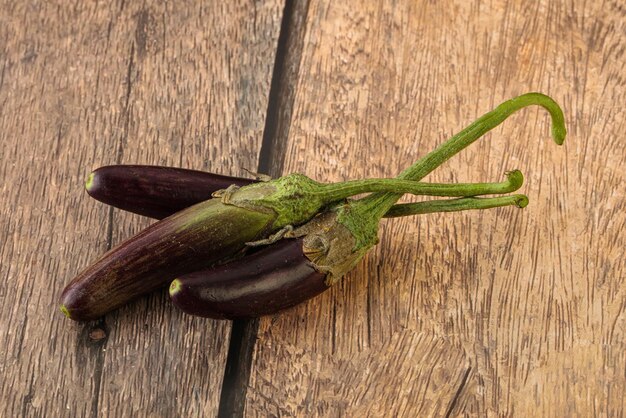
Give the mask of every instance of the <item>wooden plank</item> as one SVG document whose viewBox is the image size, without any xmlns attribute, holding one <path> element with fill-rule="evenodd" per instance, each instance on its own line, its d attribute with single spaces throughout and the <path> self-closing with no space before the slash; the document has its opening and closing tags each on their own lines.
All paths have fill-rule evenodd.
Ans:
<svg viewBox="0 0 626 418">
<path fill-rule="evenodd" d="M 242 168 L 257 168 L 282 5 L 278 0 L 255 4 L 188 2 L 183 8 L 168 2 L 80 2 L 73 4 L 7 2 L 0 4 L 0 200 L 0 311 L 1 346 L 0 357 L 0 416 L 207 416 L 216 415 L 231 325 L 227 323 L 187 318 L 171 308 L 165 294 L 152 295 L 93 323 L 77 324 L 64 319 L 57 308 L 58 295 L 74 274 L 111 246 L 150 224 L 148 220 L 114 211 L 88 198 L 82 189 L 85 177 L 93 167 L 117 162 L 163 164 L 242 175 Z"/>
<path fill-rule="evenodd" d="M 132 124 L 121 162 L 146 162 L 195 168 L 227 174 L 245 175 L 244 168 L 255 170 L 263 133 L 268 96 L 283 3 L 274 1 L 263 4 L 208 3 L 200 2 L 183 7 L 173 3 L 154 3 L 149 9 L 140 8 L 131 15 L 145 21 L 146 52 L 136 51 L 133 69 L 133 88 Z M 159 416 L 216 416 L 230 335 L 230 322 L 190 318 L 173 307 L 164 292 L 123 309 L 112 320 L 118 330 L 109 345 L 102 380 L 104 385 L 119 389 L 118 393 L 101 391 L 102 411 L 117 416 L 124 414 L 139 415 L 146 410 Z M 145 227 L 133 217 L 121 214 L 114 218 L 114 242 Z M 154 388 L 147 397 L 124 391 L 125 387 Z M 130 383 L 127 372 L 129 358 L 133 358 L 134 370 Z M 138 328 L 148 332 L 136 332 Z"/>
<path fill-rule="evenodd" d="M 549 117 L 537 108 L 523 111 L 427 178 L 432 181 L 484 181 L 501 179 L 504 171 L 519 167 L 527 176 L 523 190 L 532 202 L 524 211 L 508 208 L 487 211 L 427 216 L 382 222 L 379 246 L 339 285 L 310 302 L 261 321 L 248 390 L 246 410 L 247 416 L 340 416 L 622 416 L 624 411 L 626 352 L 626 285 L 623 188 L 625 155 L 622 135 L 626 124 L 622 105 L 626 99 L 623 71 L 626 14 L 618 2 L 546 1 L 434 2 L 409 0 L 392 2 L 311 2 L 308 9 L 298 76 L 291 80 L 296 93 L 288 129 L 284 172 L 300 171 L 322 181 L 393 175 L 501 101 L 531 90 L 551 94 L 565 109 L 570 136 L 565 146 L 558 149 L 549 138 Z"/>
</svg>

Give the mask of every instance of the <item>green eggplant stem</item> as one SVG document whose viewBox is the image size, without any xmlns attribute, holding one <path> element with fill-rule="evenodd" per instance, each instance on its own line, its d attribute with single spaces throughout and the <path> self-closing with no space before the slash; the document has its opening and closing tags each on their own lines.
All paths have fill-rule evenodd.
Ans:
<svg viewBox="0 0 626 418">
<path fill-rule="evenodd" d="M 352 219 L 346 219 L 340 214 L 338 220 L 345 225 L 361 222 L 377 223 L 408 189 L 397 189 L 398 182 L 393 187 L 390 179 L 373 179 L 366 188 L 364 181 L 330 185 L 323 185 L 300 174 L 295 173 L 266 183 L 248 185 L 238 190 L 225 190 L 223 203 L 265 211 L 273 211 L 278 215 L 272 229 L 278 230 L 288 225 L 297 225 L 306 222 L 322 209 L 335 201 L 361 193 L 375 192 L 350 208 Z M 516 111 L 531 105 L 541 106 L 548 111 L 552 119 L 552 136 L 557 144 L 563 144 L 566 134 L 563 114 L 557 103 L 549 97 L 540 93 L 528 93 L 509 100 L 484 115 L 401 173 L 397 179 L 404 180 L 419 181 L 429 173 L 482 136 L 500 124 Z M 359 245 L 366 245 L 364 237 L 358 239 Z M 437 185 L 435 192 L 443 191 L 442 185 Z M 374 192 L 374 187 L 381 191 Z"/>
<path fill-rule="evenodd" d="M 562 145 L 565 139 L 566 131 L 563 113 L 558 104 L 552 98 L 540 93 L 527 93 L 504 102 L 493 110 L 485 114 L 408 168 L 401 173 L 397 178 L 418 181 L 456 154 L 474 142 L 486 133 L 500 124 L 512 114 L 525 107 L 532 105 L 540 106 L 547 110 L 551 117 L 552 123 L 552 136 L 557 145 Z M 340 217 L 339 221 L 347 226 L 354 223 L 356 219 L 361 219 L 357 222 L 377 222 L 395 203 L 402 195 L 398 193 L 376 193 L 361 200 L 352 206 L 348 220 Z M 362 239 L 357 239 L 363 243 Z"/>
<path fill-rule="evenodd" d="M 397 179 L 368 179 L 329 184 L 323 184 L 319 191 L 327 200 L 336 201 L 362 193 L 383 192 L 405 193 L 417 195 L 457 197 L 465 197 L 489 194 L 498 194 L 509 193 L 518 190 L 523 184 L 523 175 L 518 169 L 506 173 L 506 180 L 498 183 L 465 183 L 455 184 L 423 183 L 411 180 Z"/>
<path fill-rule="evenodd" d="M 528 197 L 522 194 L 513 195 L 489 198 L 484 198 L 468 197 L 462 198 L 399 204 L 394 204 L 391 208 L 384 216 L 386 218 L 391 218 L 442 212 L 449 212 L 486 209 L 509 206 L 516 206 L 521 209 L 528 205 Z"/>
<path fill-rule="evenodd" d="M 422 213 L 476 209 L 513 205 L 523 207 L 529 203 L 525 195 L 502 196 L 491 198 L 477 198 L 467 196 L 454 200 L 423 202 L 393 206 L 403 194 L 397 193 L 375 193 L 361 199 L 338 204 L 306 224 L 293 231 L 290 236 L 303 237 L 303 249 L 304 253 L 317 270 L 326 274 L 325 283 L 330 286 L 338 282 L 378 241 L 378 231 L 380 219 L 388 212 L 390 217 L 404 216 Z M 400 174 L 398 179 L 418 181 L 444 162 L 505 120 L 509 115 L 526 106 L 537 105 L 544 107 L 552 117 L 552 134 L 556 143 L 562 145 L 566 133 L 562 111 L 552 99 L 540 93 L 529 93 L 502 103 L 494 110 L 484 115 Z"/>
</svg>

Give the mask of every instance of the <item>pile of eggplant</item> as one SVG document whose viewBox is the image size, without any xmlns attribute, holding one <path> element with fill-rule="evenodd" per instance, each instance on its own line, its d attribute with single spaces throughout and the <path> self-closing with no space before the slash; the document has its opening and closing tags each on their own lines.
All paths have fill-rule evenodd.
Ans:
<svg viewBox="0 0 626 418">
<path fill-rule="evenodd" d="M 427 174 L 498 125 L 516 111 L 530 105 L 539 105 L 548 111 L 552 120 L 552 137 L 558 145 L 563 143 L 566 133 L 562 111 L 552 99 L 540 93 L 527 93 L 505 102 L 481 117 L 405 170 L 396 179 L 368 179 L 331 183 L 320 183 L 300 174 L 290 174 L 273 180 L 263 176 L 247 179 L 169 167 L 122 165 L 101 167 L 90 174 L 86 182 L 86 190 L 93 198 L 121 209 L 159 220 L 109 251 L 84 270 L 65 287 L 61 296 L 61 311 L 69 318 L 77 321 L 96 319 L 136 298 L 169 285 L 171 301 L 186 313 L 218 319 L 251 318 L 275 313 L 318 295 L 339 281 L 378 241 L 378 229 L 381 219 L 419 214 L 510 206 L 525 207 L 529 201 L 524 194 L 511 194 L 522 186 L 524 176 L 517 170 L 507 172 L 505 181 L 490 183 L 438 184 L 421 181 Z M 451 198 L 401 204 L 395 202 L 406 193 Z M 352 196 L 368 194 L 358 200 Z"/>
</svg>

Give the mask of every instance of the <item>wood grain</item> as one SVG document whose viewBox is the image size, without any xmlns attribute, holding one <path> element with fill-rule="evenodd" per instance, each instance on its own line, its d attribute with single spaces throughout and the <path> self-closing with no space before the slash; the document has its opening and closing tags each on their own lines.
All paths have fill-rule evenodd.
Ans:
<svg viewBox="0 0 626 418">
<path fill-rule="evenodd" d="M 392 2 L 353 2 L 311 1 L 307 9 L 297 76 L 292 79 L 295 99 L 281 130 L 286 156 L 283 172 L 299 171 L 325 181 L 372 176 L 391 176 L 501 101 L 528 91 L 542 91 L 554 97 L 564 108 L 570 135 L 564 147 L 558 148 L 549 139 L 549 117 L 538 109 L 524 110 L 427 178 L 433 181 L 483 181 L 500 179 L 505 171 L 519 167 L 526 175 L 525 191 L 532 203 L 523 211 L 510 208 L 385 221 L 380 230 L 381 243 L 342 283 L 310 302 L 261 321 L 247 395 L 246 416 L 624 416 L 626 385 L 626 279 L 624 226 L 624 141 L 626 92 L 623 63 L 626 46 L 626 10 L 619 2 L 541 1 L 436 2 L 403 0 Z"/>
<path fill-rule="evenodd" d="M 230 323 L 191 319 L 172 309 L 164 294 L 150 296 L 91 324 L 74 324 L 58 312 L 57 299 L 64 285 L 96 256 L 150 223 L 145 219 L 111 210 L 89 199 L 82 189 L 85 176 L 96 166 L 114 163 L 165 164 L 243 176 L 243 168 L 257 168 L 282 7 L 279 1 L 233 4 L 190 2 L 181 5 L 170 2 L 4 2 L 0 3 L 0 237 L 0 377 L 0 417 L 33 416 L 212 416 L 216 415 L 230 331 Z"/>
</svg>

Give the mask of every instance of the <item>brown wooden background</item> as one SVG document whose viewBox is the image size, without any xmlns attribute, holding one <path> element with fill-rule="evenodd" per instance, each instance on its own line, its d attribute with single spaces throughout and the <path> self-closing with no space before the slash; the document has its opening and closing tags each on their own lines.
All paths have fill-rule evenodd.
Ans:
<svg viewBox="0 0 626 418">
<path fill-rule="evenodd" d="M 626 8 L 621 1 L 368 1 L 160 2 L 154 1 L 18 2 L 0 1 L 0 416 L 461 416 L 624 416 L 626 385 L 625 145 L 626 119 Z M 152 295 L 90 324 L 75 324 L 59 314 L 56 299 L 71 277 L 101 253 L 151 222 L 90 200 L 82 190 L 84 178 L 96 166 L 114 163 L 163 164 L 242 176 L 244 167 L 278 175 L 296 170 L 325 181 L 372 176 L 391 176 L 498 103 L 529 90 L 551 94 L 564 107 L 570 136 L 563 148 L 550 141 L 548 116 L 538 109 L 524 110 L 427 178 L 433 181 L 485 181 L 501 179 L 504 171 L 519 167 L 525 174 L 530 205 L 522 211 L 511 208 L 384 221 L 380 244 L 341 284 L 312 301 L 284 313 L 256 321 L 230 323 L 185 317 L 169 304 L 165 293 Z"/>
</svg>

